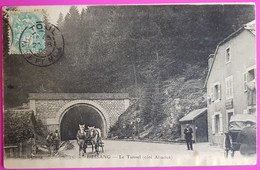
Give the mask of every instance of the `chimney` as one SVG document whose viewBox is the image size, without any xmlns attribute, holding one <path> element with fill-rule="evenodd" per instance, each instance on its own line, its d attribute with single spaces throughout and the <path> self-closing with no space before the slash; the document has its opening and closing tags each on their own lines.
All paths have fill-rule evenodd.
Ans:
<svg viewBox="0 0 260 170">
<path fill-rule="evenodd" d="M 208 69 L 210 69 L 213 61 L 214 55 L 215 54 L 210 54 L 208 58 Z"/>
</svg>

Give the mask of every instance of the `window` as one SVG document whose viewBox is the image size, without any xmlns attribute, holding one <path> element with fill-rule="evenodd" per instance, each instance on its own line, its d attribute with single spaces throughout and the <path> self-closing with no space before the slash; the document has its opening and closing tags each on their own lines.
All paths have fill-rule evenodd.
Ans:
<svg viewBox="0 0 260 170">
<path fill-rule="evenodd" d="M 233 76 L 230 76 L 225 79 L 226 87 L 226 99 L 234 98 L 233 97 Z"/>
<path fill-rule="evenodd" d="M 244 92 L 246 92 L 247 98 L 247 105 L 251 107 L 255 107 L 256 103 L 256 84 L 255 80 L 256 82 L 255 68 L 253 67 L 252 69 L 252 67 L 246 72 L 245 72 L 243 76 L 244 76 Z"/>
<path fill-rule="evenodd" d="M 248 79 L 247 77 L 248 82 L 253 81 L 255 78 L 255 69 L 252 69 L 248 71 Z"/>
<path fill-rule="evenodd" d="M 214 102 L 214 87 L 211 87 L 210 90 L 210 96 L 211 102 Z"/>
<path fill-rule="evenodd" d="M 222 114 L 220 113 L 214 113 L 216 114 L 212 115 L 212 134 L 219 134 L 223 133 L 223 125 Z"/>
<path fill-rule="evenodd" d="M 233 114 L 233 112 L 228 112 L 228 124 L 230 121 L 231 117 Z"/>
<path fill-rule="evenodd" d="M 232 114 L 233 116 L 233 111 L 231 112 L 227 112 L 227 129 L 229 126 L 230 121 Z"/>
<path fill-rule="evenodd" d="M 209 95 L 210 99 L 210 103 L 214 102 L 215 100 L 216 102 L 219 101 L 221 98 L 221 88 L 220 83 L 216 83 L 212 86 L 211 86 L 209 90 L 210 90 L 210 94 Z"/>
<path fill-rule="evenodd" d="M 213 92 L 213 97 L 215 101 L 217 101 L 221 99 L 221 88 L 220 83 L 216 83 L 215 85 L 214 83 Z"/>
<path fill-rule="evenodd" d="M 220 126 L 220 120 L 219 115 L 215 115 L 215 133 L 219 133 L 220 129 L 219 130 Z"/>
<path fill-rule="evenodd" d="M 231 51 L 229 46 L 227 49 L 226 47 L 226 63 L 232 62 L 231 61 Z"/>
<path fill-rule="evenodd" d="M 247 86 L 250 86 L 251 83 L 252 85 L 255 84 L 251 82 L 255 81 L 255 68 L 252 69 L 249 69 L 248 71 L 244 73 L 243 77 L 244 83 L 244 92 L 248 92 L 247 91 L 249 87 Z"/>
<path fill-rule="evenodd" d="M 243 74 L 244 88 L 244 92 L 248 91 L 247 90 L 247 72 Z"/>
</svg>

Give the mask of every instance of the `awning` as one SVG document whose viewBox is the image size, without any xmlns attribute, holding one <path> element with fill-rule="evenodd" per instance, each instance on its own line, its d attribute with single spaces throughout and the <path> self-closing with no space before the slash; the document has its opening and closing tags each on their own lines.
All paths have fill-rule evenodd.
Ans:
<svg viewBox="0 0 260 170">
<path fill-rule="evenodd" d="M 207 108 L 203 108 L 201 109 L 195 110 L 191 112 L 185 116 L 180 119 L 179 122 L 183 122 L 190 121 L 194 120 L 194 119 L 207 111 Z"/>
<path fill-rule="evenodd" d="M 230 122 L 240 122 L 238 121 L 243 122 L 248 122 L 246 121 L 252 122 L 256 122 L 256 116 L 255 115 L 245 114 L 234 114 L 236 115 L 232 115 L 230 119 Z"/>
</svg>

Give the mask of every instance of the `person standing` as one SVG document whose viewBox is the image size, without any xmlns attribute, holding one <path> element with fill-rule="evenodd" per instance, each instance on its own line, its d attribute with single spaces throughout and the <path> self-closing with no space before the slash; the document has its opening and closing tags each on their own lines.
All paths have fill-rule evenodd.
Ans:
<svg viewBox="0 0 260 170">
<path fill-rule="evenodd" d="M 189 124 L 187 124 L 185 129 L 184 130 L 185 138 L 187 146 L 187 150 L 193 150 L 192 141 L 192 135 L 193 131 Z"/>
<path fill-rule="evenodd" d="M 53 142 L 53 138 L 54 134 L 52 131 L 46 138 L 46 145 L 49 151 L 49 153 L 52 157 L 53 148 L 52 150 Z"/>
<path fill-rule="evenodd" d="M 57 129 L 54 133 L 53 138 L 53 142 L 55 150 L 54 152 L 57 153 L 58 149 L 59 149 L 60 139 L 58 130 Z"/>
<path fill-rule="evenodd" d="M 231 157 L 235 156 L 234 155 L 234 151 L 233 147 L 232 138 L 228 130 L 227 132 L 223 133 L 225 134 L 224 136 L 224 140 L 223 145 L 225 152 L 225 156 L 227 159 L 228 155 L 228 152 L 231 151 Z"/>
</svg>

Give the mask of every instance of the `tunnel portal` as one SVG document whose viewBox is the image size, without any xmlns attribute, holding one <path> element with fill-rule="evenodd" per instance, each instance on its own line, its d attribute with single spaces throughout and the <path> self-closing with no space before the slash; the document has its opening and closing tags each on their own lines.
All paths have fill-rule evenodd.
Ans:
<svg viewBox="0 0 260 170">
<path fill-rule="evenodd" d="M 76 138 L 77 132 L 79 128 L 79 124 L 85 124 L 86 129 L 89 126 L 94 126 L 101 129 L 102 135 L 102 137 L 105 133 L 105 120 L 102 114 L 98 109 L 86 104 L 78 104 L 69 108 L 65 111 L 63 116 L 61 120 L 60 129 L 61 140 L 63 141 L 70 140 L 75 140 Z"/>
</svg>

